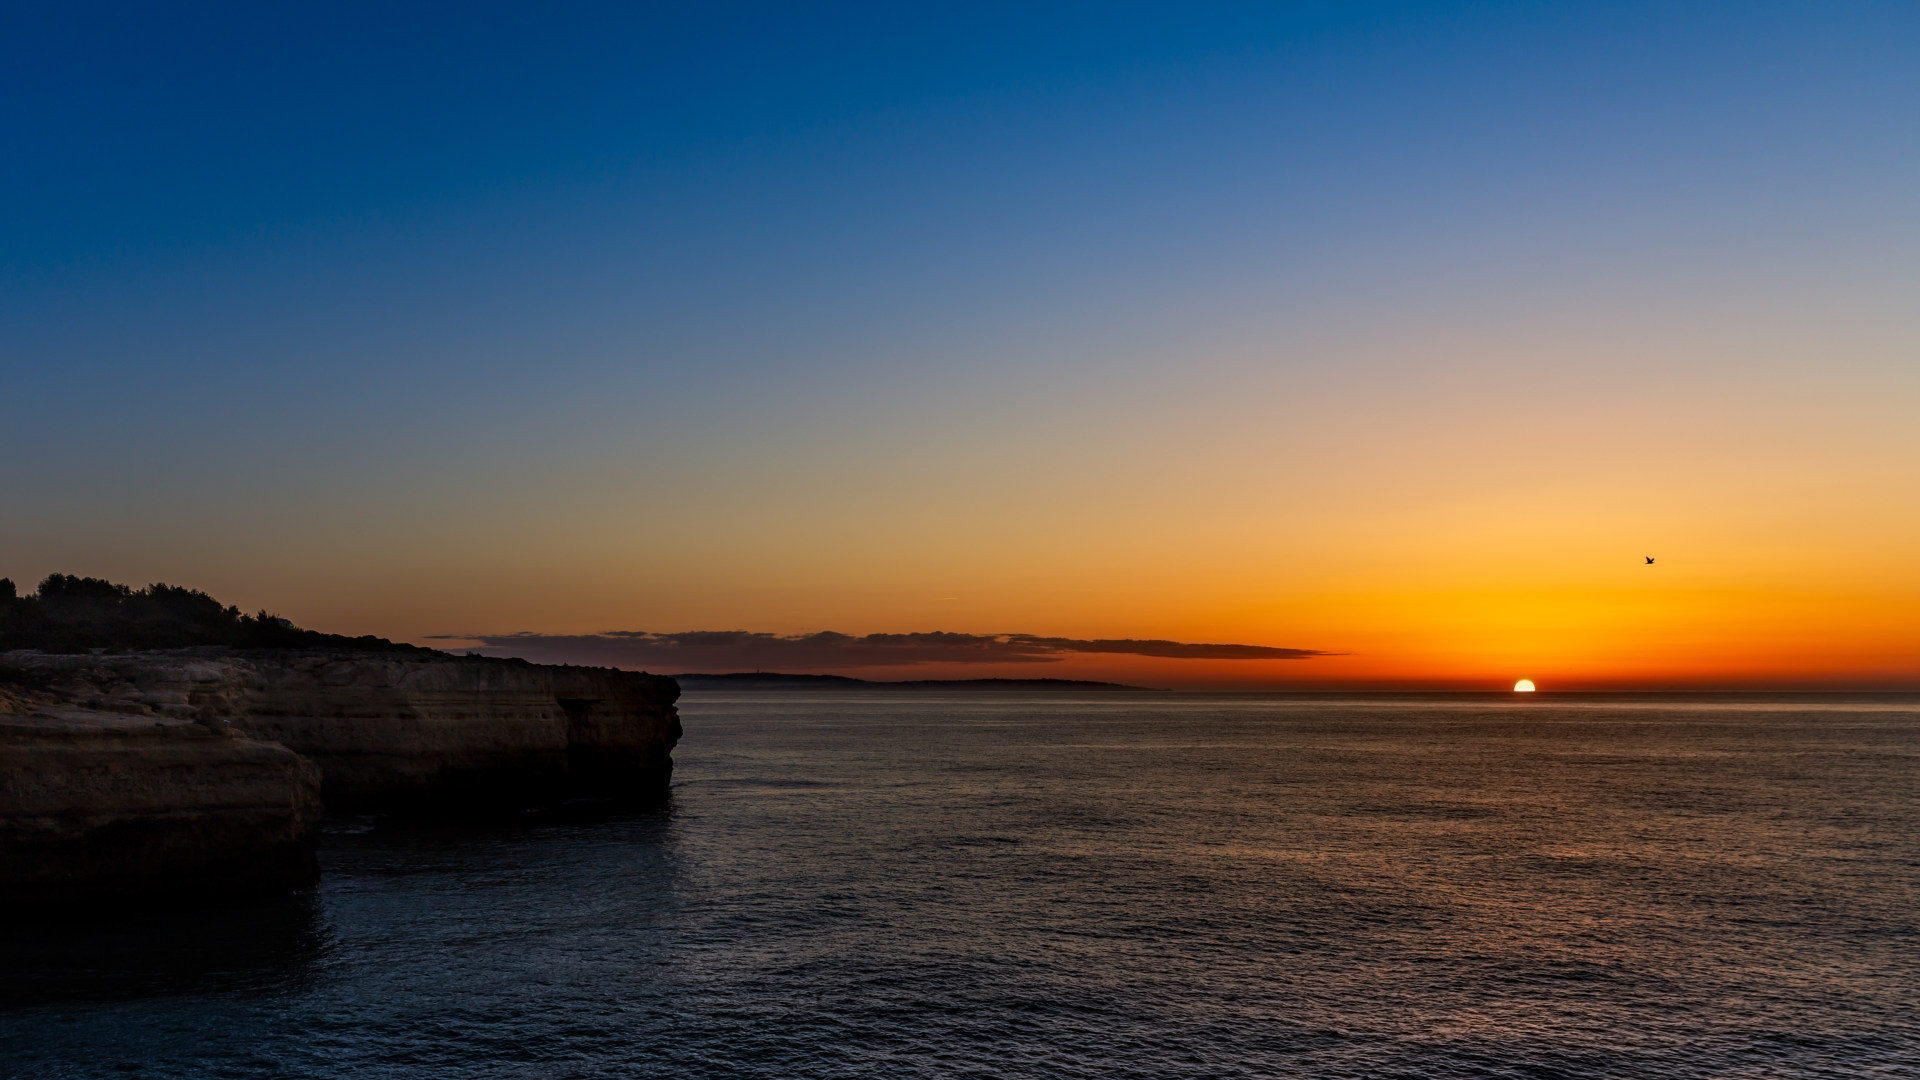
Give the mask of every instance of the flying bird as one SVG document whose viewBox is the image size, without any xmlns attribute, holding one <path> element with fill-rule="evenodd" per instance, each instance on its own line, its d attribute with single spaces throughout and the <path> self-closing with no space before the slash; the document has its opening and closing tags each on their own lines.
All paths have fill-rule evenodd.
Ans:
<svg viewBox="0 0 1920 1080">
<path fill-rule="evenodd" d="M 1646 556 L 1645 559 L 1645 564 L 1652 565 L 1655 561 L 1654 557 Z"/>
</svg>

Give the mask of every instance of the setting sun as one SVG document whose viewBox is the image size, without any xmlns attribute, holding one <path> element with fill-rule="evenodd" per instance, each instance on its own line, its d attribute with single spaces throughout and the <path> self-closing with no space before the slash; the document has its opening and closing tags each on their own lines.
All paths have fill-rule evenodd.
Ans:
<svg viewBox="0 0 1920 1080">
<path fill-rule="evenodd" d="M 1514 692 L 1534 692 L 1536 688 L 1533 682 L 1529 679 L 1521 679 L 1516 682 L 1513 688 Z"/>
</svg>

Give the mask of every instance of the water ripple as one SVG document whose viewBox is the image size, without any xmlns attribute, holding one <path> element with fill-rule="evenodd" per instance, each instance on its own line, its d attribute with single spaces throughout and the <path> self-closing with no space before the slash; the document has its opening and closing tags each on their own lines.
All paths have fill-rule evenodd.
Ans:
<svg viewBox="0 0 1920 1080">
<path fill-rule="evenodd" d="M 1907 704 L 1694 701 L 1463 706 L 1460 702 L 1247 700 L 692 695 L 672 808 L 626 821 L 481 829 L 354 820 L 327 832 L 321 890 L 282 902 L 98 922 L 9 927 L 0 977 L 0 1072 L 19 1077 L 1096 1077 L 1715 1078 L 1920 1077 L 1920 753 L 1920 711 Z"/>
</svg>

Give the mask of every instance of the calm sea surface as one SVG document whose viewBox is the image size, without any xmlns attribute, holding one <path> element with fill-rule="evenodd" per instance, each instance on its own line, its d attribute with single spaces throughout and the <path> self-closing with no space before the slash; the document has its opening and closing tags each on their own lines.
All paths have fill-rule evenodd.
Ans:
<svg viewBox="0 0 1920 1080">
<path fill-rule="evenodd" d="M 689 694 L 672 808 L 610 822 L 461 828 L 351 819 L 329 826 L 321 888 L 305 898 L 70 926 L 12 922 L 0 934 L 0 1074 L 28 1077 L 1836 1077 L 1920 1077 L 1920 700 L 1295 699 L 706 692 Z"/>
</svg>

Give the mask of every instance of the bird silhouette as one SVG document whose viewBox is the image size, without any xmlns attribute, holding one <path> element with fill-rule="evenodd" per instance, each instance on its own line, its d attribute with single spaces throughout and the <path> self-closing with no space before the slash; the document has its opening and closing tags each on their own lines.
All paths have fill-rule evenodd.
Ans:
<svg viewBox="0 0 1920 1080">
<path fill-rule="evenodd" d="M 1648 556 L 1645 559 L 1645 564 L 1652 565 L 1655 561 L 1654 557 Z"/>
</svg>

